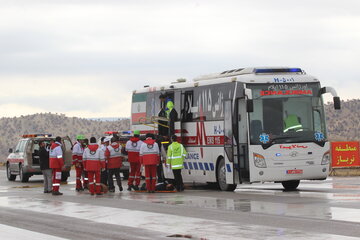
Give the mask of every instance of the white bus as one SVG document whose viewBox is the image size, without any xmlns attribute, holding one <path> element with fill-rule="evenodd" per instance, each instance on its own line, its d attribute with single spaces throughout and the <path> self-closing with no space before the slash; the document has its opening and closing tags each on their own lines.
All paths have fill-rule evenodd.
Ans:
<svg viewBox="0 0 360 240">
<path fill-rule="evenodd" d="M 188 151 L 182 172 L 184 182 L 199 183 L 217 183 L 220 189 L 226 191 L 233 191 L 237 184 L 261 182 L 280 182 L 286 190 L 293 190 L 297 188 L 301 180 L 324 180 L 328 176 L 330 160 L 329 144 L 327 137 L 324 108 L 322 95 L 330 92 L 333 96 L 335 109 L 340 109 L 340 99 L 332 87 L 321 87 L 319 80 L 298 68 L 240 68 L 216 74 L 207 75 L 196 78 L 191 82 L 181 80 L 165 86 L 153 87 L 146 86 L 142 89 L 133 92 L 132 101 L 132 107 L 131 130 L 139 130 L 143 134 L 150 132 L 157 134 L 158 126 L 156 119 L 162 103 L 159 99 L 159 95 L 165 95 L 173 101 L 179 118 L 175 121 L 175 131 Z M 165 177 L 172 178 L 172 173 L 165 170 Z"/>
</svg>

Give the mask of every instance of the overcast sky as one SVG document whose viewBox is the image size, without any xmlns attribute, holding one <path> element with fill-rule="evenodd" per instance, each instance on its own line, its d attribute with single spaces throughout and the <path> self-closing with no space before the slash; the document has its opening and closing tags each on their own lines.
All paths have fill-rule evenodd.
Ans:
<svg viewBox="0 0 360 240">
<path fill-rule="evenodd" d="M 159 85 L 183 78 L 190 80 L 200 75 L 243 67 L 266 66 L 280 66 L 301 67 L 308 73 L 319 78 L 323 85 L 335 87 L 342 99 L 360 98 L 360 0 L 304 0 L 300 1 L 282 0 L 216 0 L 177 0 L 127 0 L 0 0 L 0 116 L 10 117 L 43 112 L 64 113 L 68 116 L 89 117 L 130 117 L 130 101 L 132 90 L 141 88 L 145 85 Z"/>
</svg>

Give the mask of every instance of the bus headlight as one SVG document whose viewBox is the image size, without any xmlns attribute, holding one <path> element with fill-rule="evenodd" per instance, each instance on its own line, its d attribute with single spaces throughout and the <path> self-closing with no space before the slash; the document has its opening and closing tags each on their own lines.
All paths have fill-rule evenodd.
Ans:
<svg viewBox="0 0 360 240">
<path fill-rule="evenodd" d="M 268 167 L 266 165 L 265 159 L 262 155 L 254 153 L 253 155 L 254 161 L 255 166 L 259 168 L 264 168 Z"/>
<path fill-rule="evenodd" d="M 328 150 L 323 156 L 322 160 L 321 165 L 328 165 L 330 162 L 330 153 Z"/>
</svg>

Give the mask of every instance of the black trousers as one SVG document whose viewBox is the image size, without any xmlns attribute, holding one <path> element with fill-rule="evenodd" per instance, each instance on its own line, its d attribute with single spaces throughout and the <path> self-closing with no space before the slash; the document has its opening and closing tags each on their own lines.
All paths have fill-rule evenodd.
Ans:
<svg viewBox="0 0 360 240">
<path fill-rule="evenodd" d="M 178 191 L 182 191 L 184 190 L 183 181 L 182 175 L 181 173 L 181 169 L 174 169 L 171 171 L 173 171 L 175 183 L 175 187 Z"/>
<path fill-rule="evenodd" d="M 108 171 L 107 169 L 101 172 L 101 183 L 107 186 L 108 186 Z"/>
<path fill-rule="evenodd" d="M 117 184 L 119 187 L 119 189 L 122 185 L 121 183 L 120 172 L 120 168 L 116 168 L 114 169 L 108 169 L 108 176 L 109 190 L 114 189 L 115 189 L 113 180 L 113 176 L 115 175 L 117 183 Z"/>
</svg>

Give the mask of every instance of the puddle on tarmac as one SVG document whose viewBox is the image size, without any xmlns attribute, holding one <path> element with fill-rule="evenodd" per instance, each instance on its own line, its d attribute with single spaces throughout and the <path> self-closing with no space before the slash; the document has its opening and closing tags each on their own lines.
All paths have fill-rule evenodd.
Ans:
<svg viewBox="0 0 360 240">
<path fill-rule="evenodd" d="M 175 234 L 186 235 L 190 233 L 194 240 L 203 238 L 208 239 L 226 240 L 235 238 L 233 236 L 240 236 L 236 239 L 304 239 L 308 240 L 317 239 L 325 240 L 346 239 L 357 239 L 355 238 L 328 234 L 314 233 L 282 228 L 277 228 L 254 225 L 239 225 L 235 223 L 181 216 L 177 216 L 170 214 L 164 214 L 117 208 L 98 206 L 94 206 L 85 204 L 38 199 L 34 198 L 16 197 L 0 197 L 0 205 L 20 210 L 22 209 L 47 214 L 53 214 L 60 216 L 72 217 L 100 223 L 112 224 L 131 227 L 139 229 L 139 234 L 141 234 L 141 229 L 157 232 L 163 236 L 167 236 Z M 205 200 L 209 206 L 220 204 L 221 206 L 228 204 L 221 200 L 213 202 L 209 200 Z M 250 203 L 251 211 L 255 207 L 251 201 Z M 249 202 L 242 201 L 243 204 L 249 205 Z M 257 208 L 262 209 L 260 204 Z M 183 199 L 181 202 L 188 201 Z M 175 197 L 179 200 L 181 198 Z"/>
</svg>

